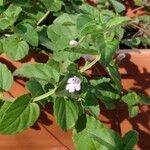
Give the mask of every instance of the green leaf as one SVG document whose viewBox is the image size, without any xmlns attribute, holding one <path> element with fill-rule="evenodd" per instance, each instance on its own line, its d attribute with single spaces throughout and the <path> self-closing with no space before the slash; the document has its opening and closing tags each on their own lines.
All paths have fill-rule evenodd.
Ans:
<svg viewBox="0 0 150 150">
<path fill-rule="evenodd" d="M 0 18 L 0 30 L 4 30 L 8 28 L 10 25 L 9 19 L 5 18 Z"/>
<path fill-rule="evenodd" d="M 114 83 L 111 82 L 109 78 L 109 80 L 105 78 L 101 78 L 103 79 L 95 80 L 91 80 L 90 82 L 92 86 L 93 84 L 94 95 L 99 99 L 105 104 L 107 108 L 112 109 L 115 107 L 112 105 L 119 101 L 120 97 L 120 95 L 115 86 Z"/>
<path fill-rule="evenodd" d="M 9 0 L 0 0 L 0 6 L 3 6 L 9 2 Z"/>
<path fill-rule="evenodd" d="M 96 22 L 93 18 L 88 15 L 79 15 L 77 19 L 77 23 L 75 24 L 77 24 L 77 28 L 80 32 L 80 34 L 84 36 L 85 35 L 95 32 L 96 32 L 100 29 L 99 28 L 97 28 L 101 26 L 97 26 Z"/>
<path fill-rule="evenodd" d="M 107 71 L 113 80 L 117 87 L 118 91 L 121 91 L 123 89 L 121 81 L 121 76 L 120 76 L 118 64 L 114 61 L 111 61 L 107 67 L 106 68 Z"/>
<path fill-rule="evenodd" d="M 20 36 L 23 40 L 29 43 L 33 46 L 38 46 L 39 40 L 38 34 L 36 30 L 36 28 L 35 28 L 31 25 L 27 23 L 18 23 L 20 24 L 16 25 L 14 32 Z"/>
<path fill-rule="evenodd" d="M 61 128 L 65 131 L 67 131 L 67 130 L 72 128 L 72 126 L 73 128 L 78 118 L 79 113 L 79 109 L 77 103 L 75 102 L 70 101 L 72 100 L 68 100 L 61 98 L 57 98 L 56 100 L 55 98 L 54 105 L 54 113 L 56 120 L 56 121 Z"/>
<path fill-rule="evenodd" d="M 13 81 L 13 77 L 11 73 L 8 69 L 6 65 L 1 63 L 0 64 L 0 91 L 1 89 L 7 91 L 11 88 Z"/>
<path fill-rule="evenodd" d="M 37 102 L 37 100 L 39 104 L 40 103 L 44 108 L 49 100 L 49 98 L 41 98 L 40 96 L 44 94 L 46 94 L 46 92 L 50 92 L 50 91 L 48 88 L 49 91 L 44 90 L 44 89 L 41 84 L 43 83 L 39 84 L 41 83 L 35 80 L 31 79 L 26 83 L 26 87 L 31 94 L 32 96 L 33 99 L 34 97 L 34 102 Z M 55 91 L 54 89 L 53 91 Z"/>
<path fill-rule="evenodd" d="M 84 98 L 85 100 L 84 104 L 84 108 L 88 111 L 89 111 L 89 114 L 90 112 L 93 116 L 98 117 L 100 113 L 100 107 L 97 99 L 93 93 L 92 92 L 91 93 L 92 89 L 89 89 L 89 91 L 88 89 Z"/>
<path fill-rule="evenodd" d="M 88 133 L 90 131 L 94 131 L 92 130 L 104 128 L 103 124 L 98 120 L 97 120 L 93 117 L 92 116 L 88 116 L 82 115 L 78 120 L 78 121 L 76 125 L 76 127 L 73 132 L 73 140 L 76 146 L 76 149 L 79 150 L 109 150 L 104 146 L 103 146 L 98 142 L 96 141 L 92 138 L 91 137 Z M 86 144 L 83 144 L 84 143 Z"/>
<path fill-rule="evenodd" d="M 12 103 L 13 102 L 8 101 L 4 101 L 0 99 L 0 121 L 1 121 L 3 117 L 5 114 L 5 113 L 9 107 Z"/>
<path fill-rule="evenodd" d="M 149 3 L 147 1 L 143 0 L 133 0 L 136 6 L 142 6 L 146 3 Z"/>
<path fill-rule="evenodd" d="M 139 136 L 138 132 L 134 130 L 130 131 L 123 136 L 123 143 L 124 147 L 123 145 L 123 150 L 129 150 L 133 149 L 135 144 L 138 142 Z"/>
<path fill-rule="evenodd" d="M 139 37 L 140 41 L 145 45 L 150 46 L 150 38 L 148 37 Z"/>
<path fill-rule="evenodd" d="M 96 49 L 90 48 L 88 46 L 88 48 L 77 46 L 79 47 L 72 49 L 68 48 L 64 49 L 68 52 L 72 53 L 73 55 L 77 54 L 81 57 L 81 53 L 82 54 L 85 54 L 98 55 L 98 51 Z M 80 55 L 79 55 L 79 54 L 80 54 Z"/>
<path fill-rule="evenodd" d="M 119 41 L 115 39 L 112 41 L 108 41 L 104 39 L 102 40 L 101 41 L 100 47 L 101 51 L 100 49 L 101 55 L 101 61 L 103 65 L 107 66 L 112 59 L 112 58 L 116 51 L 118 47 L 119 43 Z"/>
<path fill-rule="evenodd" d="M 16 21 L 18 17 L 22 10 L 22 8 L 14 5 L 10 5 L 6 11 L 4 13 L 2 18 L 0 18 L 0 29 L 3 30 L 7 29 L 8 27 L 13 25 Z"/>
<path fill-rule="evenodd" d="M 51 49 L 52 47 L 51 46 L 51 42 L 49 38 L 48 39 L 47 31 L 47 27 L 45 26 L 40 27 L 42 28 L 38 28 L 38 33 L 40 44 L 48 49 L 52 50 Z"/>
<path fill-rule="evenodd" d="M 1 40 L 0 43 L 0 54 L 3 53 L 3 46 Z"/>
<path fill-rule="evenodd" d="M 99 13 L 100 15 L 99 11 L 100 12 L 98 9 L 94 9 L 96 8 L 88 4 L 83 4 L 79 7 L 84 14 L 87 14 L 93 18 L 94 17 L 99 17 Z"/>
<path fill-rule="evenodd" d="M 38 81 L 34 80 L 29 80 L 26 84 L 27 88 L 31 93 L 33 98 L 34 98 L 41 95 L 45 93 L 45 92 L 41 85 Z"/>
<path fill-rule="evenodd" d="M 48 27 L 47 32 L 48 36 L 51 41 L 52 50 L 62 50 L 70 46 L 69 45 L 70 40 L 76 39 L 77 35 L 77 32 L 75 26 L 71 26 L 73 25 L 69 26 L 69 25 L 65 26 L 60 24 L 53 24 Z"/>
<path fill-rule="evenodd" d="M 58 82 L 59 80 L 59 73 L 53 68 L 46 64 L 42 64 L 38 63 L 40 64 L 27 64 L 16 70 L 14 73 L 15 76 L 19 76 L 29 78 L 33 78 L 47 81 L 55 80 L 53 81 Z"/>
<path fill-rule="evenodd" d="M 88 23 L 84 26 L 85 27 L 81 29 L 81 31 L 80 32 L 82 36 L 83 34 L 83 36 L 94 32 L 98 32 L 99 30 L 95 23 L 90 22 Z"/>
<path fill-rule="evenodd" d="M 53 23 L 56 24 L 69 25 L 75 25 L 76 23 L 77 17 L 74 13 L 74 15 L 65 13 L 61 15 L 55 19 Z"/>
<path fill-rule="evenodd" d="M 96 117 L 98 117 L 100 114 L 100 107 L 97 101 L 98 100 L 93 99 L 90 99 L 86 100 L 85 106 L 84 106 L 87 111 L 89 111 L 89 113 Z"/>
<path fill-rule="evenodd" d="M 101 129 L 97 129 L 93 131 L 88 131 L 92 138 L 96 140 L 100 143 L 105 146 L 109 149 L 116 150 L 120 150 L 120 148 L 122 144 L 121 138 L 119 134 L 116 132 L 110 129 L 102 128 Z"/>
<path fill-rule="evenodd" d="M 130 116 L 132 118 L 138 115 L 139 111 L 139 106 L 128 106 L 129 117 Z"/>
<path fill-rule="evenodd" d="M 140 96 L 135 93 L 137 92 L 129 92 L 129 93 L 123 96 L 122 99 L 125 103 L 131 106 L 134 105 L 138 104 L 140 101 Z"/>
<path fill-rule="evenodd" d="M 87 24 L 94 21 L 93 20 L 89 15 L 85 15 L 81 14 L 83 15 L 79 15 L 77 19 L 77 29 L 81 31 L 85 26 Z"/>
<path fill-rule="evenodd" d="M 110 2 L 113 6 L 116 12 L 119 13 L 125 10 L 126 8 L 124 5 L 116 0 L 109 0 Z"/>
<path fill-rule="evenodd" d="M 72 51 L 68 52 L 70 51 L 54 51 L 53 55 L 53 59 L 56 61 L 60 62 L 70 60 L 68 61 L 72 62 L 80 58 L 82 56 L 80 54 L 71 52 Z"/>
<path fill-rule="evenodd" d="M 32 101 L 30 97 L 26 95 L 25 95 L 16 99 L 7 109 L 4 114 L 1 120 L 0 121 L 0 133 L 3 134 L 15 134 L 20 132 L 32 126 L 38 118 L 39 116 L 40 111 L 39 107 L 36 103 L 32 103 Z"/>
<path fill-rule="evenodd" d="M 5 15 L 10 19 L 12 20 L 9 20 L 15 22 L 19 14 L 21 13 L 22 9 L 21 7 L 14 5 L 9 5 L 8 9 L 4 12 Z"/>
<path fill-rule="evenodd" d="M 115 33 L 118 39 L 121 40 L 123 38 L 125 31 L 125 29 L 120 26 L 116 28 L 118 29 L 114 31 L 116 32 Z"/>
<path fill-rule="evenodd" d="M 14 60 L 19 60 L 23 58 L 28 54 L 29 48 L 28 44 L 24 41 L 19 41 L 21 40 L 17 39 L 13 36 L 12 36 L 10 37 L 9 37 L 5 39 L 4 38 L 3 47 L 4 54 L 5 52 L 8 56 L 9 57 Z"/>
<path fill-rule="evenodd" d="M 130 20 L 128 17 L 117 16 L 113 18 L 108 21 L 107 26 L 107 27 L 112 28 L 112 27 L 116 27 L 123 24 L 124 23 Z"/>
<path fill-rule="evenodd" d="M 138 21 L 144 21 L 144 23 L 147 22 L 145 23 L 150 23 L 150 16 L 148 15 L 141 15 L 143 16 L 138 16 L 136 17 L 140 20 Z"/>
<path fill-rule="evenodd" d="M 150 98 L 148 96 L 141 94 L 139 94 L 140 98 L 140 102 L 143 104 L 148 105 L 150 105 Z"/>
<path fill-rule="evenodd" d="M 52 11 L 56 11 L 60 10 L 62 5 L 62 1 L 60 0 L 41 0 L 41 1 L 45 6 L 47 9 L 47 10 Z"/>
<path fill-rule="evenodd" d="M 4 0 L 0 0 L 0 6 L 3 6 L 4 4 Z"/>
</svg>

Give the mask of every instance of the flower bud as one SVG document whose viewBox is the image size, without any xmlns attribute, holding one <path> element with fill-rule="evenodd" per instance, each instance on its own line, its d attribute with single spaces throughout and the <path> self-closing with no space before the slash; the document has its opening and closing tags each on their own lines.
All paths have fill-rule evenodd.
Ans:
<svg viewBox="0 0 150 150">
<path fill-rule="evenodd" d="M 116 59 L 120 62 L 121 61 L 126 57 L 125 53 L 120 53 L 117 57 Z"/>
<path fill-rule="evenodd" d="M 92 62 L 94 60 L 94 56 L 89 54 L 84 55 L 82 57 L 86 60 L 84 61 Z"/>
<path fill-rule="evenodd" d="M 74 48 L 78 46 L 79 43 L 75 40 L 71 40 L 69 43 L 70 48 Z"/>
</svg>

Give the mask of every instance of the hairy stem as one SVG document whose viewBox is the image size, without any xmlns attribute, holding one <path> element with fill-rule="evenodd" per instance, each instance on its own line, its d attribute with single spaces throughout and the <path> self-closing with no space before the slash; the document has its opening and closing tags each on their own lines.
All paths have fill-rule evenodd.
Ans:
<svg viewBox="0 0 150 150">
<path fill-rule="evenodd" d="M 33 100 L 34 102 L 39 101 L 50 96 L 55 93 L 56 89 L 55 87 L 54 89 L 53 89 L 48 92 L 44 94 L 34 98 Z"/>
<path fill-rule="evenodd" d="M 96 58 L 90 63 L 81 68 L 80 71 L 82 73 L 89 69 L 94 65 L 100 60 L 100 55 L 96 55 Z"/>
<path fill-rule="evenodd" d="M 37 26 L 45 20 L 48 15 L 49 15 L 50 11 L 47 11 L 41 19 L 37 22 Z"/>
</svg>

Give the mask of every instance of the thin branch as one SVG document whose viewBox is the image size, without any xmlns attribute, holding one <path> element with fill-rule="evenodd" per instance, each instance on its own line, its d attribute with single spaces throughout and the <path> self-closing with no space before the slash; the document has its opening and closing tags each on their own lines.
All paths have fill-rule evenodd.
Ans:
<svg viewBox="0 0 150 150">
<path fill-rule="evenodd" d="M 100 60 L 100 55 L 96 55 L 96 57 L 92 62 L 87 65 L 86 65 L 80 69 L 81 74 L 82 73 L 89 69 L 94 65 Z"/>
<path fill-rule="evenodd" d="M 134 9 L 127 14 L 129 15 L 135 12 L 144 8 L 144 6 L 140 6 L 142 7 L 137 7 L 139 8 Z"/>
<path fill-rule="evenodd" d="M 41 19 L 37 22 L 37 26 L 41 23 L 46 19 L 50 12 L 51 11 L 47 11 Z"/>
<path fill-rule="evenodd" d="M 39 101 L 48 97 L 55 93 L 56 89 L 55 87 L 53 90 L 51 90 L 48 92 L 44 94 L 34 98 L 33 100 L 34 102 Z"/>
<path fill-rule="evenodd" d="M 150 36 L 150 31 L 149 30 L 145 30 L 145 29 L 135 24 L 132 24 L 130 25 L 140 30 L 146 34 L 146 35 Z"/>
</svg>

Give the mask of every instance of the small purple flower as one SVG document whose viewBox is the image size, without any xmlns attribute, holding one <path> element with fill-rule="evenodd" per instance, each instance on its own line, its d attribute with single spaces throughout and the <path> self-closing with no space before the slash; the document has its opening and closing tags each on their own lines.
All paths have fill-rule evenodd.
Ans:
<svg viewBox="0 0 150 150">
<path fill-rule="evenodd" d="M 74 93 L 76 91 L 80 91 L 81 87 L 81 81 L 78 77 L 74 76 L 74 77 L 69 78 L 67 82 L 66 89 L 68 91 L 70 92 L 68 93 Z"/>
</svg>

